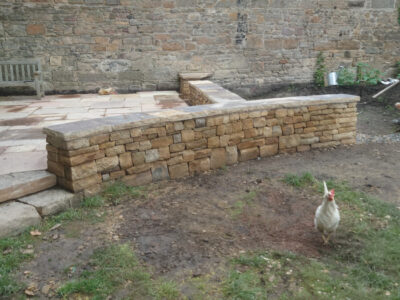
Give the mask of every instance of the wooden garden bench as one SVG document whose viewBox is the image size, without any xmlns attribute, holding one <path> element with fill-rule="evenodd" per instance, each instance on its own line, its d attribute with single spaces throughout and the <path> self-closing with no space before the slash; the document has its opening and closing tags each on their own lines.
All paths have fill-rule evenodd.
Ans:
<svg viewBox="0 0 400 300">
<path fill-rule="evenodd" d="M 26 59 L 24 60 L 20 60 L 0 61 L 0 87 L 28 86 L 33 87 L 36 91 L 37 98 L 40 99 L 44 96 L 42 75 L 40 61 L 35 59 Z"/>
</svg>

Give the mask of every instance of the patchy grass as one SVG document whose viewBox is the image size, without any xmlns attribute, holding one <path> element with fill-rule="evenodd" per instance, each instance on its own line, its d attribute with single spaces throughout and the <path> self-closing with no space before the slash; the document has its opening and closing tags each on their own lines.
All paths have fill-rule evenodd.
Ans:
<svg viewBox="0 0 400 300">
<path fill-rule="evenodd" d="M 123 199 L 137 198 L 145 196 L 143 187 L 129 187 L 122 183 L 118 182 L 107 187 L 104 192 L 97 196 L 86 198 L 81 202 L 81 208 L 71 208 L 57 215 L 46 218 L 40 225 L 34 228 L 29 228 L 22 234 L 18 236 L 0 239 L 0 298 L 10 296 L 21 290 L 24 287 L 16 281 L 13 274 L 18 268 L 21 263 L 25 261 L 33 258 L 33 254 L 24 254 L 23 252 L 27 249 L 28 245 L 34 245 L 38 240 L 28 234 L 31 230 L 36 229 L 44 234 L 52 227 L 59 223 L 63 224 L 75 221 L 88 221 L 92 223 L 103 221 L 106 215 L 103 207 L 109 202 L 116 205 Z M 88 282 L 88 290 L 93 283 L 94 282 Z"/>
<path fill-rule="evenodd" d="M 257 195 L 257 191 L 253 190 L 254 191 L 250 191 L 241 195 L 239 200 L 236 201 L 231 208 L 231 216 L 234 218 L 238 217 L 239 215 L 243 213 L 244 208 L 252 204 L 254 200 Z"/>
<path fill-rule="evenodd" d="M 144 187 L 132 187 L 128 186 L 125 184 L 118 181 L 114 183 L 105 188 L 101 195 L 106 201 L 112 203 L 113 205 L 117 205 L 122 202 L 121 201 L 132 198 L 145 197 L 146 197 L 146 195 Z"/>
<path fill-rule="evenodd" d="M 92 299 L 104 299 L 116 292 L 128 295 L 129 299 L 157 299 L 172 300 L 180 298 L 180 293 L 175 283 L 161 280 L 156 281 L 152 280 L 151 275 L 141 266 L 129 244 L 122 244 L 120 245 L 113 245 L 97 250 L 93 255 L 87 266 L 85 266 L 86 271 L 83 271 L 79 277 L 63 285 L 58 291 L 59 296 L 66 298 L 88 296 Z"/>
<path fill-rule="evenodd" d="M 337 236 L 331 247 L 327 248 L 320 259 L 313 259 L 291 253 L 279 253 L 270 251 L 246 254 L 232 260 L 230 273 L 224 283 L 224 294 L 227 299 L 266 299 L 270 298 L 287 299 L 400 299 L 400 213 L 398 209 L 391 205 L 358 191 L 353 190 L 345 183 L 341 182 L 327 181 L 328 188 L 334 188 L 342 219 Z M 323 184 L 315 179 L 311 174 L 305 173 L 300 176 L 292 175 L 287 175 L 284 180 L 287 184 L 313 190 L 319 194 L 323 193 Z"/>
<path fill-rule="evenodd" d="M 307 172 L 305 172 L 298 176 L 294 174 L 286 174 L 283 180 L 286 184 L 291 185 L 297 187 L 304 187 L 304 186 L 312 184 L 315 180 L 311 173 Z"/>
</svg>

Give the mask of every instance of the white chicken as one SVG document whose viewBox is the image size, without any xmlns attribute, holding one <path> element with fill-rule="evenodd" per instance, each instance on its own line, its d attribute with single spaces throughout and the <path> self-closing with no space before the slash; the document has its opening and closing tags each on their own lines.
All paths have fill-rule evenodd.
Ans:
<svg viewBox="0 0 400 300">
<path fill-rule="evenodd" d="M 314 220 L 315 228 L 322 233 L 322 237 L 324 241 L 324 244 L 328 244 L 330 239 L 331 235 L 335 233 L 340 221 L 340 214 L 337 206 L 334 199 L 335 194 L 334 190 L 328 191 L 328 189 L 325 180 L 324 183 L 324 195 L 322 204 L 318 207 L 316 211 Z"/>
</svg>

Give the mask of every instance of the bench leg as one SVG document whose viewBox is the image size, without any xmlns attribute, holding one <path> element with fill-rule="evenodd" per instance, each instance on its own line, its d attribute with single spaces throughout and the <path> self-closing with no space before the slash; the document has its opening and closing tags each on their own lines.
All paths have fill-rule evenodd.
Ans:
<svg viewBox="0 0 400 300">
<path fill-rule="evenodd" d="M 42 95 L 41 90 L 40 81 L 38 77 L 40 76 L 35 75 L 35 87 L 36 91 L 37 99 L 41 99 Z"/>
</svg>

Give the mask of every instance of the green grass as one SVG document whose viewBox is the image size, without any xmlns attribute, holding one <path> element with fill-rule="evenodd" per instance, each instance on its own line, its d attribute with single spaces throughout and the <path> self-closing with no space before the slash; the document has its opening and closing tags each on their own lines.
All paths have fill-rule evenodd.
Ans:
<svg viewBox="0 0 400 300">
<path fill-rule="evenodd" d="M 291 185 L 297 187 L 304 187 L 304 186 L 312 184 L 315 180 L 311 173 L 307 172 L 304 172 L 306 173 L 302 173 L 300 176 L 293 174 L 286 174 L 283 180 L 286 184 Z"/>
<path fill-rule="evenodd" d="M 130 199 L 145 196 L 143 187 L 129 187 L 120 182 L 116 182 L 105 189 L 100 195 L 86 198 L 81 203 L 81 208 L 71 208 L 57 215 L 46 218 L 40 225 L 34 228 L 28 228 L 25 232 L 18 236 L 14 237 L 0 239 L 0 298 L 10 296 L 16 293 L 22 289 L 23 285 L 17 282 L 13 274 L 23 262 L 32 258 L 34 255 L 21 253 L 21 250 L 26 249 L 29 244 L 33 245 L 38 242 L 38 238 L 31 237 L 29 233 L 32 229 L 37 229 L 43 233 L 47 232 L 50 228 L 59 223 L 64 224 L 75 221 L 88 221 L 92 223 L 102 221 L 106 215 L 102 207 L 108 202 L 117 205 L 123 199 L 128 198 Z"/>
<path fill-rule="evenodd" d="M 334 299 L 369 299 L 400 299 L 400 211 L 392 205 L 383 202 L 362 192 L 351 189 L 346 183 L 327 180 L 328 189 L 335 188 L 335 198 L 340 208 L 341 220 L 337 235 L 331 247 L 328 247 L 320 259 L 314 259 L 290 253 L 268 251 L 262 252 L 250 253 L 234 258 L 231 262 L 231 270 L 224 283 L 224 295 L 226 299 L 282 299 Z M 305 173 L 299 176 L 292 174 L 285 176 L 284 180 L 287 184 L 300 188 L 308 188 L 321 195 L 323 191 L 323 184 L 315 179 L 311 174 Z"/>
<path fill-rule="evenodd" d="M 91 299 L 105 299 L 117 291 L 124 289 L 126 294 L 129 294 L 129 299 L 155 299 L 172 300 L 180 298 L 180 293 L 175 283 L 171 281 L 158 280 L 156 281 L 152 280 L 150 273 L 142 266 L 141 266 L 130 245 L 126 244 L 114 245 L 96 250 L 88 264 L 84 269 L 88 269 L 80 274 L 79 278 L 74 279 L 60 287 L 58 291 L 59 296 L 64 298 L 88 296 Z"/>
<path fill-rule="evenodd" d="M 235 218 L 242 214 L 244 209 L 252 204 L 254 200 L 257 195 L 257 191 L 253 190 L 243 194 L 238 198 L 240 199 L 236 201 L 231 208 L 231 212 L 230 213 L 233 218 Z"/>
</svg>

